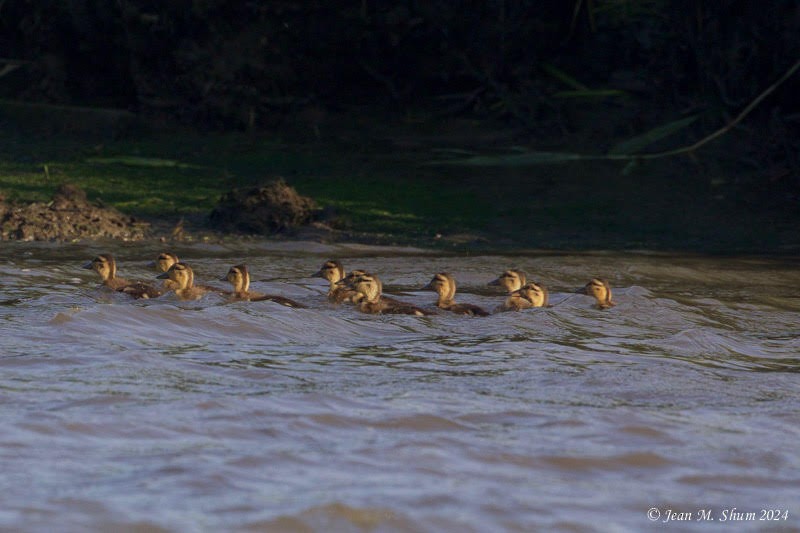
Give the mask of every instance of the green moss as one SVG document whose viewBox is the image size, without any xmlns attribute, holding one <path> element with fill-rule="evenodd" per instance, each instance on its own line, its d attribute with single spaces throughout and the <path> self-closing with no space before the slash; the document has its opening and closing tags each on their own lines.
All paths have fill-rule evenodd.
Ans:
<svg viewBox="0 0 800 533">
<path fill-rule="evenodd" d="M 49 200 L 57 187 L 64 182 L 74 183 L 85 190 L 88 197 L 132 214 L 147 217 L 169 217 L 190 214 L 205 215 L 213 208 L 221 194 L 233 188 L 260 184 L 276 176 L 284 176 L 301 194 L 312 196 L 320 205 L 334 209 L 342 225 L 358 231 L 427 235 L 444 230 L 476 228 L 484 223 L 486 206 L 482 199 L 471 192 L 438 184 L 434 170 L 419 171 L 415 162 L 406 155 L 390 157 L 362 152 L 356 154 L 331 146 L 286 145 L 275 139 L 256 138 L 244 134 L 200 135 L 185 132 L 177 135 L 105 142 L 101 145 L 89 141 L 20 137 L 0 151 L 0 188 L 9 199 L 22 202 Z"/>
<path fill-rule="evenodd" d="M 582 162 L 525 168 L 447 167 L 424 164 L 440 155 L 424 142 L 399 151 L 390 143 L 353 135 L 349 142 L 306 140 L 287 142 L 275 135 L 205 134 L 184 131 L 109 141 L 66 136 L 14 135 L 0 143 L 0 191 L 9 199 L 20 201 L 47 201 L 62 182 L 71 182 L 85 189 L 89 198 L 141 217 L 173 220 L 185 215 L 207 216 L 222 194 L 235 187 L 257 186 L 281 175 L 300 192 L 336 214 L 334 225 L 357 232 L 391 234 L 395 240 L 431 244 L 434 234 L 462 234 L 459 242 L 472 242 L 471 236 L 485 236 L 502 246 L 531 246 L 549 248 L 612 248 L 631 247 L 716 250 L 763 250 L 796 245 L 796 219 L 784 223 L 774 238 L 753 230 L 764 226 L 766 221 L 743 214 L 710 194 L 710 185 L 679 159 L 647 165 L 626 176 L 616 164 Z"/>
</svg>

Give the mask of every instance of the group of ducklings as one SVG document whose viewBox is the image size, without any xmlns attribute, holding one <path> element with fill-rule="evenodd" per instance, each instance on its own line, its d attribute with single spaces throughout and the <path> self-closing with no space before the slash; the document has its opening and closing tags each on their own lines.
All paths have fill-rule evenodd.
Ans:
<svg viewBox="0 0 800 533">
<path fill-rule="evenodd" d="M 172 253 L 164 252 L 148 265 L 162 272 L 155 278 L 164 280 L 161 288 L 139 281 L 133 282 L 117 277 L 117 266 L 112 254 L 101 254 L 82 267 L 96 272 L 101 278 L 103 286 L 136 298 L 155 298 L 172 291 L 181 300 L 195 300 L 209 292 L 227 295 L 231 300 L 246 301 L 272 301 L 289 307 L 302 308 L 307 307 L 285 296 L 265 294 L 249 290 L 251 276 L 245 264 L 232 266 L 220 280 L 229 282 L 233 286 L 233 291 L 226 291 L 217 287 L 195 284 L 192 268 Z M 313 276 L 327 279 L 330 285 L 327 295 L 329 301 L 337 304 L 348 303 L 354 304 L 360 311 L 372 314 L 406 314 L 422 316 L 437 313 L 384 295 L 382 281 L 375 275 L 359 269 L 346 273 L 341 261 L 328 259 Z M 509 296 L 494 312 L 513 311 L 539 307 L 548 307 L 548 291 L 539 283 L 527 281 L 525 272 L 518 270 L 507 270 L 487 285 L 501 287 Z M 438 309 L 459 314 L 474 316 L 489 316 L 489 312 L 476 305 L 455 302 L 456 280 L 449 272 L 439 272 L 422 290 L 434 290 L 438 295 L 436 305 Z M 594 297 L 598 309 L 607 309 L 615 305 L 609 283 L 601 278 L 595 278 L 576 292 Z"/>
<path fill-rule="evenodd" d="M 117 276 L 116 260 L 109 254 L 101 254 L 82 267 L 93 270 L 101 277 L 102 285 L 116 291 L 125 293 L 135 298 L 155 298 L 172 291 L 181 300 L 195 300 L 207 293 L 215 293 L 226 295 L 233 300 L 248 301 L 273 301 L 289 307 L 305 308 L 306 306 L 283 296 L 265 294 L 249 290 L 250 274 L 245 264 L 232 266 L 227 273 L 219 281 L 228 281 L 233 287 L 233 291 L 226 291 L 217 287 L 194 284 L 194 272 L 189 265 L 180 261 L 176 255 L 171 253 L 161 253 L 156 259 L 147 265 L 162 272 L 155 278 L 164 280 L 162 286 L 158 287 L 139 281 L 131 282 Z"/>
<path fill-rule="evenodd" d="M 356 270 L 346 273 L 342 263 L 336 260 L 330 260 L 325 262 L 314 276 L 323 278 L 329 281 L 328 299 L 335 303 L 349 302 L 357 305 L 360 310 L 367 313 L 390 313 L 426 315 L 435 313 L 382 295 L 382 282 L 378 277 L 362 270 Z M 527 281 L 525 272 L 518 270 L 507 270 L 487 285 L 502 287 L 509 296 L 494 312 L 513 311 L 537 307 L 548 307 L 548 293 L 545 287 L 538 283 Z M 439 272 L 430 281 L 422 290 L 434 290 L 438 295 L 436 307 L 453 313 L 474 316 L 487 316 L 491 313 L 476 305 L 455 303 L 456 280 L 449 272 Z M 595 297 L 599 309 L 606 309 L 615 305 L 608 282 L 599 278 L 594 278 L 577 292 Z"/>
</svg>

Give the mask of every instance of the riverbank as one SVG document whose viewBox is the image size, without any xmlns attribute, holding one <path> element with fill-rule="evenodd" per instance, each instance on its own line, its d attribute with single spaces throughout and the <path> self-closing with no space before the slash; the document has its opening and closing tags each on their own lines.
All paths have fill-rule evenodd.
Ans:
<svg viewBox="0 0 800 533">
<path fill-rule="evenodd" d="M 650 163 L 627 173 L 616 162 L 578 162 L 520 167 L 443 166 L 435 163 L 467 153 L 498 153 L 523 145 L 541 150 L 559 148 L 513 127 L 464 119 L 432 120 L 406 118 L 379 120 L 362 113 L 299 122 L 280 131 L 249 133 L 201 133 L 174 127 L 154 129 L 135 126 L 71 129 L 69 124 L 19 127 L 11 124 L 0 147 L 0 192 L 12 202 L 48 201 L 60 184 L 71 183 L 85 190 L 90 201 L 108 205 L 150 224 L 153 238 L 223 239 L 207 226 L 207 217 L 222 195 L 233 188 L 260 185 L 278 176 L 322 207 L 321 217 L 313 226 L 286 231 L 275 238 L 309 238 L 326 242 L 349 241 L 459 249 L 637 249 L 761 253 L 796 253 L 800 248 L 800 216 L 783 206 L 772 206 L 770 200 L 742 194 L 740 169 L 726 167 L 717 155 L 726 149 L 726 139 L 694 160 L 674 158 Z M 572 139 L 586 150 L 593 149 L 588 141 Z"/>
</svg>

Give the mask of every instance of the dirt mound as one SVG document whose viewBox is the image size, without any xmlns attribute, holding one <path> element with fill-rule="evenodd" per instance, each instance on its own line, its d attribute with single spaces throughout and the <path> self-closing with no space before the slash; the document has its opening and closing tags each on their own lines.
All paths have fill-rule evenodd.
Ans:
<svg viewBox="0 0 800 533">
<path fill-rule="evenodd" d="M 45 203 L 37 202 L 26 205 L 13 205 L 0 200 L 0 240 L 69 240 L 85 238 L 113 238 L 127 240 L 139 240 L 145 237 L 145 224 L 112 208 L 101 207 L 91 204 L 87 199 L 85 192 L 74 185 L 64 184 L 59 187 L 51 202 Z"/>
<path fill-rule="evenodd" d="M 266 234 L 282 232 L 295 227 L 310 224 L 318 210 L 314 201 L 310 198 L 299 195 L 295 189 L 287 184 L 282 178 L 264 186 L 245 190 L 235 189 L 224 195 L 211 213 L 209 222 L 215 229 L 226 232 Z"/>
</svg>

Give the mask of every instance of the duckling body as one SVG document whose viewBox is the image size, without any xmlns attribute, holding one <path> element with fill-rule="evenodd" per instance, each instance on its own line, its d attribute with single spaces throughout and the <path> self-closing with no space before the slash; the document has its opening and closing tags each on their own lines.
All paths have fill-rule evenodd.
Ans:
<svg viewBox="0 0 800 533">
<path fill-rule="evenodd" d="M 330 287 L 327 296 L 330 301 L 337 304 L 344 303 L 355 303 L 359 300 L 361 295 L 346 284 L 337 285 L 340 281 L 346 278 L 344 267 L 340 261 L 336 260 L 330 260 L 325 262 L 322 266 L 312 277 L 322 277 L 330 282 Z M 354 276 L 366 273 L 361 271 L 353 271 L 347 276 Z"/>
<path fill-rule="evenodd" d="M 499 277 L 488 284 L 490 286 L 497 286 L 501 287 L 509 294 L 520 289 L 526 282 L 526 273 L 521 270 L 512 269 L 504 271 Z"/>
<path fill-rule="evenodd" d="M 594 278 L 589 282 L 576 292 L 594 297 L 596 301 L 596 307 L 600 309 L 607 309 L 616 305 L 616 303 L 612 301 L 612 293 L 610 285 L 607 281 L 601 278 Z"/>
<path fill-rule="evenodd" d="M 376 314 L 406 314 L 420 316 L 436 314 L 422 309 L 411 304 L 395 300 L 382 297 L 382 284 L 378 277 L 368 273 L 366 273 L 355 277 L 349 282 L 353 289 L 361 295 L 358 305 L 359 310 L 365 313 Z"/>
<path fill-rule="evenodd" d="M 461 314 L 473 316 L 488 316 L 490 313 L 476 305 L 470 304 L 459 304 L 454 301 L 456 290 L 456 283 L 454 277 L 450 274 L 446 272 L 441 272 L 434 276 L 429 284 L 424 287 L 423 290 L 433 290 L 438 293 L 437 307 L 457 314 Z"/>
<path fill-rule="evenodd" d="M 221 281 L 229 281 L 233 286 L 234 292 L 230 293 L 232 300 L 251 301 L 272 301 L 288 307 L 299 308 L 307 307 L 291 299 L 278 295 L 269 295 L 249 290 L 250 280 L 249 272 L 246 265 L 242 264 L 231 267 L 225 277 L 221 278 Z"/>
<path fill-rule="evenodd" d="M 194 286 L 194 276 L 193 271 L 190 266 L 183 262 L 179 262 L 172 265 L 167 272 L 160 274 L 156 279 L 168 279 L 174 282 L 176 288 L 173 289 L 176 296 L 182 300 L 197 300 L 210 291 L 204 287 Z"/>
<path fill-rule="evenodd" d="M 93 270 L 99 274 L 102 280 L 102 285 L 118 292 L 122 292 L 138 299 L 154 298 L 160 296 L 161 292 L 157 288 L 139 281 L 132 282 L 116 276 L 117 268 L 115 260 L 111 254 L 100 254 L 91 261 L 83 266 L 83 268 Z"/>
</svg>

